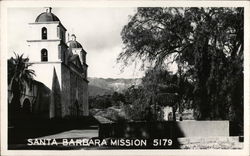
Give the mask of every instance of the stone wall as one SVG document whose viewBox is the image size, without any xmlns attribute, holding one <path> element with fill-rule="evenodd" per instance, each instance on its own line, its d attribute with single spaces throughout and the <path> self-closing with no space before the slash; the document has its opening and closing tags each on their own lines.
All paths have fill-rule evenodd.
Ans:
<svg viewBox="0 0 250 156">
<path fill-rule="evenodd" d="M 66 65 L 62 64 L 62 96 L 63 94 L 62 98 L 62 102 L 63 108 L 62 107 L 63 113 L 63 117 L 68 116 L 70 113 L 70 109 L 69 109 L 71 104 L 70 101 L 70 71 Z"/>
<path fill-rule="evenodd" d="M 106 138 L 110 137 L 127 138 L 168 138 L 191 137 L 201 137 L 224 136 L 229 136 L 229 121 L 181 121 L 183 122 L 175 121 L 167 121 L 163 122 L 133 122 L 115 123 L 101 124 L 99 128 L 99 137 Z"/>
<path fill-rule="evenodd" d="M 83 97 L 82 101 L 83 99 L 83 114 L 84 116 L 88 116 L 89 114 L 89 110 L 88 95 L 88 83 L 87 82 L 83 80 L 83 84 L 82 82 L 83 88 L 83 95 L 82 93 Z"/>
<path fill-rule="evenodd" d="M 62 95 L 63 113 L 63 117 L 68 116 L 76 116 L 76 107 L 79 107 L 79 115 L 83 115 L 85 116 L 89 115 L 88 112 L 88 87 L 87 89 L 88 84 L 81 76 L 75 73 L 75 71 L 70 70 L 67 66 L 63 64 L 62 67 Z"/>
<path fill-rule="evenodd" d="M 182 130 L 184 136 L 192 136 L 201 137 L 206 136 L 204 137 L 211 136 L 229 136 L 229 121 L 184 121 L 180 122 L 177 122 L 177 126 Z"/>
</svg>

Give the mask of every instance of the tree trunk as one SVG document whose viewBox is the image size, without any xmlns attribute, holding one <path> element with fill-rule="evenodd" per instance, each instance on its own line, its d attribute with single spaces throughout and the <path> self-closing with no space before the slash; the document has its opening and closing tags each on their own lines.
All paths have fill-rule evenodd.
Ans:
<svg viewBox="0 0 250 156">
<path fill-rule="evenodd" d="M 176 110 L 175 106 L 172 106 L 173 117 L 173 121 L 176 121 L 176 113 L 175 115 Z"/>
</svg>

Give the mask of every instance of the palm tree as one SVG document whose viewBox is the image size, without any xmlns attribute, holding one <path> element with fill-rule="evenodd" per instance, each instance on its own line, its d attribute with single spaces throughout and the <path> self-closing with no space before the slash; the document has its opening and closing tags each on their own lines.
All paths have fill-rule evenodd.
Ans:
<svg viewBox="0 0 250 156">
<path fill-rule="evenodd" d="M 15 53 L 15 58 L 11 57 L 12 58 L 8 59 L 8 85 L 10 89 L 12 94 L 13 94 L 13 98 L 12 98 L 9 110 L 9 114 L 12 119 L 13 115 L 16 117 L 18 117 L 19 112 L 20 114 L 21 106 L 20 99 L 23 93 L 25 93 L 27 84 L 28 85 L 30 86 L 32 85 L 33 77 L 35 74 L 34 70 L 28 68 L 32 65 L 29 62 L 29 58 L 24 58 L 23 55 L 19 55 Z"/>
</svg>

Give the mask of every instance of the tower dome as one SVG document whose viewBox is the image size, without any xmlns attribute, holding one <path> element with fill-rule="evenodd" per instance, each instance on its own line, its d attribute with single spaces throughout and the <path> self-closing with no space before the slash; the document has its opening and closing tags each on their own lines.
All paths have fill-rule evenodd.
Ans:
<svg viewBox="0 0 250 156">
<path fill-rule="evenodd" d="M 68 47 L 72 49 L 73 48 L 82 48 L 82 45 L 80 43 L 76 41 L 76 37 L 73 33 L 71 36 L 71 40 L 67 43 L 68 45 Z"/>
<path fill-rule="evenodd" d="M 37 16 L 36 20 L 34 21 L 37 22 L 49 22 L 56 21 L 60 21 L 58 17 L 52 13 L 51 12 L 52 8 L 50 7 L 45 7 L 45 12 L 44 12 Z"/>
</svg>

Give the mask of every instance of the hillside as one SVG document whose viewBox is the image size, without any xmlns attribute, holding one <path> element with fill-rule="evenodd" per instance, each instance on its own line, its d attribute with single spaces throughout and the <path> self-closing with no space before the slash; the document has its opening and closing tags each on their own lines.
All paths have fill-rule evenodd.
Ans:
<svg viewBox="0 0 250 156">
<path fill-rule="evenodd" d="M 99 87 L 98 87 L 94 85 L 89 85 L 88 89 L 89 91 L 89 96 L 93 96 L 102 95 L 111 94 L 114 92 L 112 90 L 106 89 Z"/>
<path fill-rule="evenodd" d="M 132 79 L 124 79 L 120 78 L 118 79 L 110 78 L 104 79 L 106 78 L 94 78 L 90 77 L 88 78 L 89 82 L 89 96 L 93 96 L 100 95 L 110 94 L 114 92 L 121 92 L 133 85 L 138 85 L 141 83 L 141 79 L 140 78 Z"/>
</svg>

